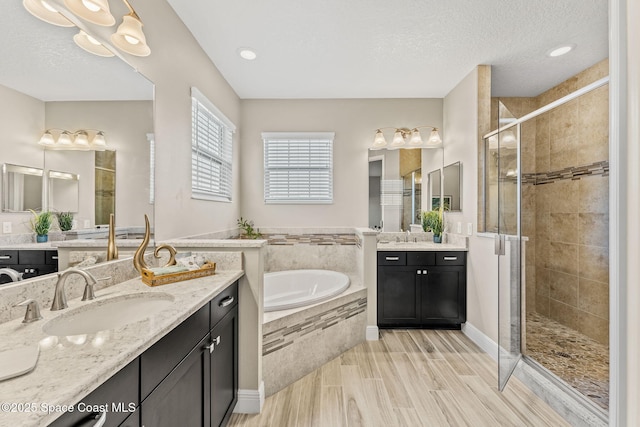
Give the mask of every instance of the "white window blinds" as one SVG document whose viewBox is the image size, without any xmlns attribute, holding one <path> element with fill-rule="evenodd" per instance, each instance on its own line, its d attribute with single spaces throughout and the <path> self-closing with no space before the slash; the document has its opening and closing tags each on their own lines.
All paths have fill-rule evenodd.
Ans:
<svg viewBox="0 0 640 427">
<path fill-rule="evenodd" d="M 266 203 L 332 203 L 333 197 L 333 162 L 332 151 L 334 133 L 326 132 L 322 133 L 263 133 L 264 149 L 264 195 Z"/>
<path fill-rule="evenodd" d="M 222 201 L 231 201 L 232 193 L 232 140 L 235 127 L 209 100 L 196 89 L 192 87 L 192 198 Z"/>
</svg>

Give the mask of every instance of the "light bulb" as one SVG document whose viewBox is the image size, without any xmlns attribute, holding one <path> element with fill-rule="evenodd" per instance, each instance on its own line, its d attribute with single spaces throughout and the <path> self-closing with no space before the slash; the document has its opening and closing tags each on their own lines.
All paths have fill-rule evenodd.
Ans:
<svg viewBox="0 0 640 427">
<path fill-rule="evenodd" d="M 129 43 L 133 45 L 136 45 L 140 43 L 140 41 L 136 38 L 133 37 L 129 35 L 123 35 L 124 39 Z"/>
<path fill-rule="evenodd" d="M 89 10 L 93 12 L 98 12 L 100 9 L 100 7 L 96 4 L 92 2 L 89 0 L 82 0 L 82 4 Z"/>
<path fill-rule="evenodd" d="M 54 8 L 47 2 L 45 0 L 41 0 L 41 3 L 44 8 L 51 12 L 57 12 L 55 13 L 59 12 Z"/>
</svg>

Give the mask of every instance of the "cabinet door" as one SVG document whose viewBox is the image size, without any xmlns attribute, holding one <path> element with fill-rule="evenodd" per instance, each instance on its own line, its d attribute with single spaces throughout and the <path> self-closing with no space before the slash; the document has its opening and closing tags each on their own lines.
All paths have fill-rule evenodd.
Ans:
<svg viewBox="0 0 640 427">
<path fill-rule="evenodd" d="M 378 268 L 378 299 L 377 303 L 378 319 L 378 325 L 382 327 L 389 326 L 411 326 L 420 324 L 420 288 L 418 285 L 417 267 L 402 266 L 388 267 L 383 266 Z"/>
<path fill-rule="evenodd" d="M 205 347 L 210 340 L 208 334 L 175 368 L 153 391 L 141 404 L 141 425 L 148 427 L 174 427 L 178 426 L 199 427 L 203 426 L 210 427 L 210 406 L 211 402 L 210 387 L 210 377 L 209 350 Z"/>
<path fill-rule="evenodd" d="M 422 276 L 422 323 L 430 325 L 456 326 L 466 320 L 466 276 L 464 267 L 432 267 L 428 269 L 428 274 Z"/>
<path fill-rule="evenodd" d="M 136 359 L 123 368 L 103 384 L 87 396 L 81 402 L 84 408 L 94 408 L 96 412 L 80 411 L 67 412 L 50 424 L 49 427 L 91 426 L 99 422 L 105 427 L 118 427 L 130 414 L 129 410 L 134 409 L 138 406 L 139 368 L 139 358 Z"/>
<path fill-rule="evenodd" d="M 238 311 L 237 306 L 222 318 L 211 331 L 211 341 L 213 345 L 210 356 L 211 388 L 211 427 L 226 426 L 237 401 L 238 379 L 238 328 Z"/>
</svg>

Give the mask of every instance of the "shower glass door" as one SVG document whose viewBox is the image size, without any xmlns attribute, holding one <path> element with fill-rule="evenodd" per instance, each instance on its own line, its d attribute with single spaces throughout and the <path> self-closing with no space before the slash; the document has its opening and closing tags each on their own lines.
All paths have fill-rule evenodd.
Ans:
<svg viewBox="0 0 640 427">
<path fill-rule="evenodd" d="M 488 220 L 492 221 L 491 227 L 496 233 L 495 247 L 498 269 L 498 330 L 499 340 L 498 367 L 499 389 L 503 390 L 521 357 L 521 246 L 520 215 L 521 185 L 520 162 L 520 124 L 515 124 L 488 135 L 485 139 L 487 164 L 494 170 L 488 170 L 486 186 L 487 193 L 493 196 L 491 202 L 495 208 L 489 210 Z"/>
</svg>

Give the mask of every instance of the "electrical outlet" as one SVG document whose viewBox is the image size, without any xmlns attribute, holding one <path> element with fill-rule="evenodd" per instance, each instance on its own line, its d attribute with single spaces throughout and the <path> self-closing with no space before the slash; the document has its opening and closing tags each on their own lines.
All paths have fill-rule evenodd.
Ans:
<svg viewBox="0 0 640 427">
<path fill-rule="evenodd" d="M 462 224 L 461 222 L 457 222 L 457 233 L 460 234 L 462 233 Z"/>
<path fill-rule="evenodd" d="M 11 233 L 12 231 L 12 223 L 10 222 L 3 222 L 3 228 L 2 226 L 3 233 Z"/>
<path fill-rule="evenodd" d="M 473 225 L 472 223 L 468 223 L 467 226 L 467 233 L 470 237 L 473 233 Z"/>
<path fill-rule="evenodd" d="M 86 219 L 85 221 L 84 219 L 84 228 L 87 229 L 91 227 L 91 223 L 90 220 Z"/>
<path fill-rule="evenodd" d="M 78 228 L 78 223 L 77 219 L 73 219 L 72 222 L 72 230 L 74 230 Z"/>
</svg>

